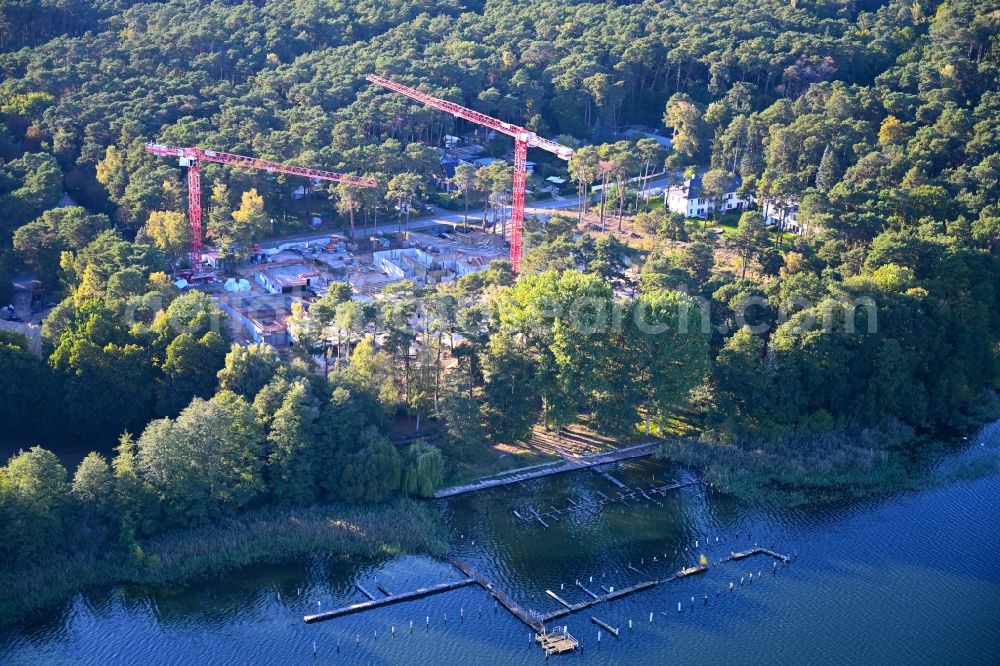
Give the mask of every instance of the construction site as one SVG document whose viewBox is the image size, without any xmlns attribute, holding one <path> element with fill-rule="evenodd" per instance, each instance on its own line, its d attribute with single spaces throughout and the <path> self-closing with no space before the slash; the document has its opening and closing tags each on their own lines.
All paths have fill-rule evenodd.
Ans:
<svg viewBox="0 0 1000 666">
<path fill-rule="evenodd" d="M 506 134 L 514 139 L 510 219 L 501 235 L 489 233 L 444 220 L 420 220 L 411 228 L 400 223 L 397 232 L 344 235 L 333 233 L 254 246 L 250 262 L 223 266 L 221 251 L 203 246 L 201 164 L 210 163 L 302 177 L 317 186 L 325 181 L 369 190 L 384 185 L 372 179 L 307 167 L 291 166 L 258 158 L 196 147 L 179 147 L 150 143 L 145 149 L 152 154 L 176 158 L 186 174 L 191 244 L 186 268 L 175 271 L 175 285 L 180 289 L 197 289 L 217 297 L 221 307 L 230 315 L 234 340 L 283 346 L 294 342 L 287 323 L 297 304 L 307 311 L 310 303 L 324 294 L 335 281 L 351 285 L 353 299 L 370 303 L 379 299 L 382 289 L 395 281 L 410 280 L 421 286 L 439 285 L 484 269 L 495 259 L 508 258 L 515 273 L 520 266 L 529 147 L 540 148 L 568 161 L 574 151 L 524 129 L 371 74 L 366 80 L 495 133 Z"/>
</svg>

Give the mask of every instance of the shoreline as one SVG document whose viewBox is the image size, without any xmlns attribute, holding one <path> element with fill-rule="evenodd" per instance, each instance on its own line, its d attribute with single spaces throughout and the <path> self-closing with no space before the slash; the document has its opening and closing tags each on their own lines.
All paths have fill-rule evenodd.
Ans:
<svg viewBox="0 0 1000 666">
<path fill-rule="evenodd" d="M 661 459 L 696 469 L 712 488 L 746 502 L 790 507 L 815 506 L 881 497 L 895 492 L 920 490 L 936 483 L 934 468 L 946 454 L 961 448 L 963 441 L 1000 423 L 1000 408 L 992 401 L 979 414 L 971 415 L 953 431 L 928 433 L 918 432 L 896 421 L 889 421 L 876 426 L 846 426 L 822 433 L 797 432 L 777 441 L 750 441 L 730 443 L 707 439 L 681 438 L 665 441 L 656 456 Z"/>
<path fill-rule="evenodd" d="M 300 508 L 265 507 L 206 526 L 171 531 L 110 552 L 59 553 L 37 565 L 0 573 L 0 628 L 15 624 L 94 587 L 126 585 L 158 586 L 183 585 L 261 564 L 274 564 L 322 554 L 361 559 L 383 554 L 416 553 L 442 557 L 447 551 L 446 533 L 433 502 L 402 499 L 374 507 L 329 504 Z M 891 423 L 876 427 L 845 427 L 823 434 L 793 436 L 783 441 L 736 444 L 688 438 L 666 439 L 652 456 L 695 469 L 712 488 L 745 502 L 800 507 L 879 497 L 895 492 L 918 490 L 934 483 L 932 468 L 949 446 L 945 441 Z M 1000 414 L 992 414 L 971 432 L 980 432 L 999 422 Z"/>
<path fill-rule="evenodd" d="M 183 585 L 229 573 L 253 565 L 274 564 L 324 553 L 348 558 L 409 553 L 444 555 L 446 546 L 440 521 L 431 505 L 410 500 L 402 500 L 375 507 L 361 507 L 333 504 L 299 508 L 263 508 L 207 526 L 177 530 L 141 541 L 127 553 L 125 547 L 109 553 L 82 552 L 57 554 L 39 565 L 0 572 L 0 627 L 16 624 L 94 587 L 127 585 L 156 586 Z"/>
</svg>

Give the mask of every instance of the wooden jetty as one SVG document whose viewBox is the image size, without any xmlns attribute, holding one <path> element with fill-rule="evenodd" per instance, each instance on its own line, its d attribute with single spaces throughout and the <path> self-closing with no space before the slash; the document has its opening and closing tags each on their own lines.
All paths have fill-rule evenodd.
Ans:
<svg viewBox="0 0 1000 666">
<path fill-rule="evenodd" d="M 587 594 L 593 598 L 597 600 L 600 596 L 596 594 L 583 585 L 578 579 L 575 584 Z"/>
<path fill-rule="evenodd" d="M 598 595 L 594 598 L 570 605 L 566 608 L 560 609 L 541 616 L 541 620 L 546 623 L 599 604 L 605 602 L 620 598 L 634 593 L 652 588 L 660 583 L 656 580 L 652 580 L 616 590 L 604 595 Z"/>
<path fill-rule="evenodd" d="M 644 492 L 641 492 L 642 496 L 649 501 L 663 508 L 663 504 L 657 500 L 648 495 Z"/>
<path fill-rule="evenodd" d="M 549 511 L 537 512 L 534 508 L 529 509 L 530 517 L 515 511 L 515 515 L 523 520 L 536 520 L 544 526 L 548 527 L 546 520 L 556 520 L 560 517 L 579 509 L 586 510 L 596 514 L 608 505 L 619 501 L 628 506 L 630 501 L 639 501 L 646 500 L 653 502 L 662 507 L 664 505 L 657 501 L 654 496 L 664 496 L 670 491 L 703 484 L 702 480 L 675 482 L 643 489 L 632 489 L 627 492 L 619 492 L 616 497 L 609 497 L 602 493 L 598 493 L 603 498 L 593 500 L 591 504 L 587 505 L 577 502 L 571 502 L 569 507 L 560 509 L 552 507 Z"/>
<path fill-rule="evenodd" d="M 440 489 L 434 494 L 435 498 L 449 497 L 471 492 L 518 483 L 523 481 L 620 461 L 648 456 L 656 452 L 664 442 L 657 440 L 615 450 L 556 461 L 535 466 L 525 467 L 515 471 L 478 480 L 472 483 Z"/>
<path fill-rule="evenodd" d="M 356 582 L 355 584 L 358 590 L 364 594 L 368 599 L 373 601 L 376 600 L 375 596 L 359 583 Z"/>
<path fill-rule="evenodd" d="M 590 619 L 593 623 L 602 628 L 615 637 L 619 637 L 619 628 L 614 627 L 594 616 L 591 616 Z"/>
<path fill-rule="evenodd" d="M 311 623 L 323 621 L 385 606 L 424 597 L 470 585 L 477 582 L 471 578 L 466 578 L 461 580 L 443 583 L 399 594 L 371 600 L 320 613 L 304 616 L 304 623 Z"/>
<path fill-rule="evenodd" d="M 592 507 L 576 502 L 571 498 L 567 498 L 567 501 L 573 508 L 577 508 L 587 512 L 594 513 L 592 514 L 596 515 L 600 514 L 598 510 Z"/>
<path fill-rule="evenodd" d="M 786 564 L 790 563 L 791 558 L 776 552 L 760 547 L 756 547 L 748 550 L 736 552 L 731 552 L 730 555 L 720 559 L 719 563 L 742 560 L 757 555 L 765 555 Z"/>
<path fill-rule="evenodd" d="M 448 556 L 448 560 L 461 572 L 488 592 L 501 605 L 522 622 L 540 634 L 544 634 L 544 623 L 538 614 L 523 608 L 508 595 L 494 586 L 491 582 L 486 579 L 473 567 L 468 563 L 453 556 Z"/>
<path fill-rule="evenodd" d="M 628 486 L 613 476 L 608 472 L 595 466 L 594 465 L 591 469 L 617 487 L 622 490 L 629 490 Z"/>
<path fill-rule="evenodd" d="M 551 632 L 540 632 L 536 635 L 535 640 L 541 647 L 547 657 L 553 654 L 559 654 L 573 651 L 578 647 L 579 643 L 569 632 L 563 629 L 558 629 Z"/>
<path fill-rule="evenodd" d="M 548 528 L 548 525 L 542 518 L 536 510 L 532 508 L 531 513 L 534 517 L 543 527 Z"/>
<path fill-rule="evenodd" d="M 676 579 L 683 578 L 692 575 L 703 573 L 708 570 L 708 566 L 704 565 L 697 565 L 683 568 L 673 577 Z"/>
<path fill-rule="evenodd" d="M 571 608 L 573 605 L 566 601 L 550 589 L 545 590 L 546 594 L 567 608 Z"/>
<path fill-rule="evenodd" d="M 789 564 L 791 562 L 791 558 L 787 556 L 781 554 L 764 548 L 759 548 L 759 551 L 763 554 L 771 557 L 775 559 L 780 561 L 785 564 Z"/>
</svg>

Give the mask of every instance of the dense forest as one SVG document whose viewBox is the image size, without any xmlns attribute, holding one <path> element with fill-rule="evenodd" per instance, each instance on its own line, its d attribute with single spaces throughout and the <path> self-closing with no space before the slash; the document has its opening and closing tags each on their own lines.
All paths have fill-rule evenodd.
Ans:
<svg viewBox="0 0 1000 666">
<path fill-rule="evenodd" d="M 1000 13 L 995 4 L 960 0 L 736 0 L 613 2 L 550 0 L 363 0 L 0 2 L 0 305 L 11 299 L 15 275 L 32 274 L 56 304 L 44 323 L 40 355 L 19 335 L 0 330 L 0 439 L 26 446 L 0 470 L 0 560 L 22 564 L 71 544 L 118 544 L 134 555 L 141 540 L 181 526 L 207 524 L 263 505 L 302 506 L 318 502 L 377 503 L 401 494 L 425 496 L 490 443 L 522 441 L 538 423 L 553 429 L 580 422 L 614 438 L 701 434 L 667 455 L 720 468 L 721 483 L 756 450 L 769 454 L 761 482 L 786 486 L 797 473 L 826 475 L 816 486 L 864 487 L 857 473 L 891 465 L 916 434 L 961 426 L 995 409 L 1000 381 Z M 364 83 L 372 71 L 472 107 L 579 148 L 569 166 L 538 156 L 540 174 L 561 173 L 580 188 L 581 210 L 592 203 L 619 228 L 627 216 L 648 243 L 636 248 L 613 234 L 579 233 L 577 214 L 527 221 L 523 270 L 516 277 L 505 262 L 437 289 L 397 282 L 373 305 L 352 301 L 349 290 L 333 288 L 295 321 L 299 340 L 288 359 L 263 346 L 231 346 L 217 306 L 200 292 L 178 293 L 168 274 L 188 244 L 182 170 L 142 149 L 148 141 L 200 146 L 375 177 L 381 191 L 333 187 L 318 201 L 347 224 L 394 217 L 404 202 L 435 197 L 442 137 L 475 128 Z M 292 232 L 300 222 L 281 215 L 300 183 L 281 175 L 204 165 L 209 240 L 240 249 L 271 231 Z M 760 205 L 797 206 L 801 235 L 766 227 L 759 210 L 746 211 L 725 237 L 636 197 L 629 180 L 660 172 L 677 179 L 701 168 L 706 196 L 721 197 L 731 184 Z M 509 169 L 456 172 L 459 195 L 501 209 L 509 190 Z M 434 418 L 447 434 L 438 448 L 419 442 L 397 448 L 387 436 L 392 417 Z M 620 137 L 629 122 L 671 131 L 672 151 Z M 50 451 L 80 439 L 94 450 L 71 476 Z M 338 337 L 336 357 L 316 367 L 330 330 Z M 511 147 L 499 136 L 490 150 L 501 157 Z"/>
</svg>

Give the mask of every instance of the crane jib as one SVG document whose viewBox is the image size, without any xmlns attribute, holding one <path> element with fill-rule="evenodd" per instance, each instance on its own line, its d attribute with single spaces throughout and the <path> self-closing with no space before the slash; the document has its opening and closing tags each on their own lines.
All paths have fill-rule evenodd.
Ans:
<svg viewBox="0 0 1000 666">
<path fill-rule="evenodd" d="M 562 159 L 569 160 L 574 151 L 568 147 L 540 137 L 525 128 L 508 123 L 452 102 L 440 99 L 409 87 L 372 74 L 365 77 L 368 81 L 404 95 L 431 107 L 450 113 L 455 116 L 514 137 L 514 170 L 512 182 L 512 195 L 510 237 L 510 259 L 512 268 L 516 273 L 519 269 L 522 247 L 521 237 L 523 224 L 527 169 L 527 161 L 526 156 L 528 147 L 537 147 L 555 154 Z"/>
</svg>

